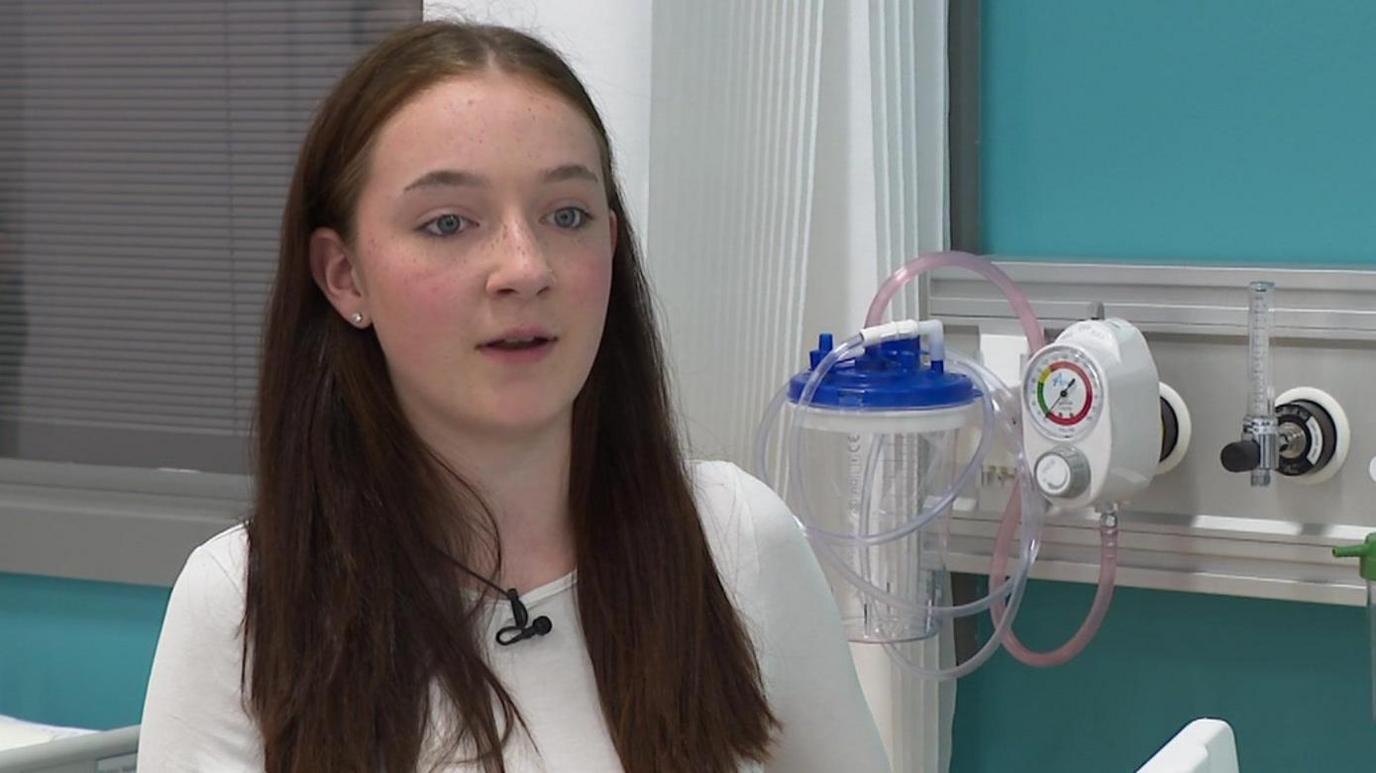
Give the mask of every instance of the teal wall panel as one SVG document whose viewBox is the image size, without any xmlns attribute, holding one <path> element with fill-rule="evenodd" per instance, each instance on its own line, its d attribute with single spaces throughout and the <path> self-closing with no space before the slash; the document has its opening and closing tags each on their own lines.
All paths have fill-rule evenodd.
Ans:
<svg viewBox="0 0 1376 773">
<path fill-rule="evenodd" d="M 1123 0 L 986 1 L 982 4 L 981 205 L 983 252 L 999 255 L 1116 258 L 1135 261 L 1350 266 L 1376 263 L 1376 3 L 1360 0 Z"/>
<path fill-rule="evenodd" d="M 1087 773 L 1135 770 L 1188 721 L 1208 715 L 1229 721 L 1237 737 L 1240 767 L 1247 773 L 1366 770 L 1376 744 L 1376 725 L 1372 718 L 1365 610 L 1359 608 L 1120 588 L 1099 635 L 1079 657 L 1060 668 L 1031 669 L 1002 652 L 958 685 L 952 773 L 1034 772 Z M 1057 647 L 1075 633 L 1092 601 L 1094 588 L 1087 584 L 1033 581 L 1028 589 L 1015 629 L 1025 645 L 1037 651 Z"/>
<path fill-rule="evenodd" d="M 36 722 L 102 729 L 138 724 L 157 640 L 171 589 L 0 573 L 0 713 Z"/>
</svg>

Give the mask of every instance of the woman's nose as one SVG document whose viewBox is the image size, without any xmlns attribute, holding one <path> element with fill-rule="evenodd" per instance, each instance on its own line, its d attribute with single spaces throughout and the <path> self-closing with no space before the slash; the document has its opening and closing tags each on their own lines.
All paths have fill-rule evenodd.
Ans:
<svg viewBox="0 0 1376 773">
<path fill-rule="evenodd" d="M 493 295 L 513 295 L 521 297 L 534 297 L 553 286 L 554 276 L 546 251 L 546 246 L 540 242 L 532 226 L 523 220 L 511 219 L 503 224 L 499 237 L 493 247 L 493 268 L 488 278 L 488 292 Z"/>
</svg>

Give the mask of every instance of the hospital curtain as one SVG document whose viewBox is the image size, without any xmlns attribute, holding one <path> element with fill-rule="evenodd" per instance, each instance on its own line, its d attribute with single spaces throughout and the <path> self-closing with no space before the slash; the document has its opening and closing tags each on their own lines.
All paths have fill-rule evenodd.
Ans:
<svg viewBox="0 0 1376 773">
<path fill-rule="evenodd" d="M 658 2 L 654 3 L 647 260 L 659 300 L 688 444 L 696 457 L 727 458 L 750 470 L 754 430 L 775 390 L 804 363 L 818 331 L 856 331 L 879 281 L 918 252 L 947 247 L 946 0 L 739 2 Z M 857 667 L 897 771 L 929 773 L 948 769 L 955 684 L 938 684 L 904 675 L 875 645 L 855 645 Z M 949 637 L 910 647 L 909 656 L 934 668 L 953 657 Z M 894 314 L 917 315 L 915 291 L 895 300 Z"/>
<path fill-rule="evenodd" d="M 359 52 L 394 27 L 420 18 L 420 1 L 395 0 L 177 0 L 0 0 L 0 458 L 136 468 L 184 468 L 226 473 L 241 472 L 255 384 L 259 327 L 276 257 L 280 212 L 296 151 L 317 100 Z"/>
</svg>

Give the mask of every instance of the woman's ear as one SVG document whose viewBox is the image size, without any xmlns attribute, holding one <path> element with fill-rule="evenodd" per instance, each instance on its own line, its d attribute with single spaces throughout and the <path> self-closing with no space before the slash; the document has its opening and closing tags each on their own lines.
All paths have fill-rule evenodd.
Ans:
<svg viewBox="0 0 1376 773">
<path fill-rule="evenodd" d="M 323 227 L 313 232 L 310 238 L 310 264 L 314 280 L 338 312 L 355 324 L 359 324 L 356 314 L 363 314 L 366 319 L 366 292 L 356 265 L 345 242 L 335 230 Z"/>
</svg>

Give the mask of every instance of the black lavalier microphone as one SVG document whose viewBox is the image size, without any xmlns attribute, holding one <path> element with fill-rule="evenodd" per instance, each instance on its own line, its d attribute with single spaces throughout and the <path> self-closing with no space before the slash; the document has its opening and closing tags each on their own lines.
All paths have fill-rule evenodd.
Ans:
<svg viewBox="0 0 1376 773">
<path fill-rule="evenodd" d="M 507 646 L 523 640 L 547 634 L 552 630 L 552 624 L 547 616 L 538 616 L 533 620 L 529 620 L 529 612 L 520 600 L 515 588 L 504 591 L 511 605 L 514 624 L 500 629 L 496 636 L 496 640 L 500 645 Z"/>
<path fill-rule="evenodd" d="M 492 581 L 465 566 L 457 564 L 461 570 L 507 597 L 511 607 L 514 624 L 500 629 L 496 636 L 496 640 L 500 645 L 507 646 L 523 640 L 545 635 L 551 632 L 552 624 L 548 617 L 542 615 L 530 621 L 528 611 L 519 598 L 519 594 L 515 588 L 508 589 L 504 591 Z"/>
</svg>

